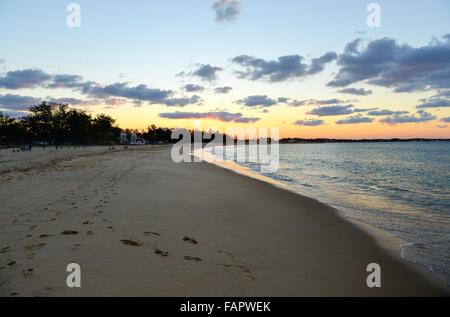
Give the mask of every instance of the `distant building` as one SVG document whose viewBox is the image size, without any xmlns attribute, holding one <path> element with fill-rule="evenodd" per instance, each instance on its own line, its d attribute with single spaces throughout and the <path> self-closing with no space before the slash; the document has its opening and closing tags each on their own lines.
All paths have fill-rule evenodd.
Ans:
<svg viewBox="0 0 450 317">
<path fill-rule="evenodd" d="M 121 133 L 120 136 L 120 144 L 128 144 L 128 140 L 127 133 Z"/>
</svg>

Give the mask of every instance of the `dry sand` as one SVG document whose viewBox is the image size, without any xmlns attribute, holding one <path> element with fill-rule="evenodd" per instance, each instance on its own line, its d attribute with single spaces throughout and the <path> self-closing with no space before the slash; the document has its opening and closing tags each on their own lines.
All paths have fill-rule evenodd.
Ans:
<svg viewBox="0 0 450 317">
<path fill-rule="evenodd" d="M 14 153 L 10 150 L 0 150 L 0 296 L 335 296 L 411 296 L 446 295 L 429 272 L 382 249 L 373 237 L 338 215 L 334 209 L 316 201 L 206 163 L 172 163 L 167 145 L 111 150 L 101 147 L 44 151 L 36 147 L 32 152 Z M 382 266 L 382 287 L 374 289 L 366 287 L 366 265 L 374 262 Z M 82 288 L 67 288 L 66 283 L 66 266 L 70 263 L 81 264 Z"/>
</svg>

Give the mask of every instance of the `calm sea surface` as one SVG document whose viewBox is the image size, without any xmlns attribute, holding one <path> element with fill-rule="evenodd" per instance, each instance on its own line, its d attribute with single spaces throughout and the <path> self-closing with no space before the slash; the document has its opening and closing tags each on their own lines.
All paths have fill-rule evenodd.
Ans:
<svg viewBox="0 0 450 317">
<path fill-rule="evenodd" d="M 261 173 L 259 163 L 237 163 L 251 171 L 268 177 L 285 184 L 295 191 L 338 208 L 347 216 L 389 232 L 409 242 L 401 246 L 402 258 L 426 266 L 431 270 L 441 274 L 450 285 L 450 142 L 407 142 L 405 143 L 362 143 L 318 144 L 292 144 L 280 145 L 279 169 L 273 173 Z M 217 150 L 216 155 L 221 156 L 221 151 Z"/>
</svg>

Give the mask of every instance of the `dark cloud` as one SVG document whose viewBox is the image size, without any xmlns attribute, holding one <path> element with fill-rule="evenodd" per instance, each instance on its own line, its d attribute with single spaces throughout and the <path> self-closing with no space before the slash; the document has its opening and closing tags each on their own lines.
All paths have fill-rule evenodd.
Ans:
<svg viewBox="0 0 450 317">
<path fill-rule="evenodd" d="M 424 111 L 425 110 L 419 110 L 416 114 L 410 115 L 398 115 L 398 114 L 393 116 L 384 118 L 380 120 L 380 122 L 387 123 L 391 125 L 394 125 L 402 123 L 415 123 L 426 122 L 431 121 L 436 119 L 436 116 L 433 115 Z"/>
<path fill-rule="evenodd" d="M 407 114 L 410 112 L 406 111 L 395 111 L 389 110 L 383 109 L 385 110 L 377 110 L 371 111 L 367 113 L 368 115 L 377 116 L 387 116 L 396 114 L 399 115 L 403 114 Z"/>
<path fill-rule="evenodd" d="M 83 78 L 81 76 L 65 74 L 57 74 L 59 75 L 54 75 L 52 76 L 52 80 L 51 82 L 47 84 L 47 88 L 77 88 L 84 83 L 82 83 Z"/>
<path fill-rule="evenodd" d="M 332 116 L 345 115 L 353 113 L 352 107 L 353 109 L 354 105 L 347 105 L 343 106 L 335 105 L 333 106 L 324 106 L 317 108 L 311 110 L 306 113 L 310 115 L 323 116 Z"/>
<path fill-rule="evenodd" d="M 217 78 L 217 73 L 224 70 L 220 67 L 214 67 L 208 64 L 206 65 L 200 65 L 198 69 L 192 72 L 192 75 L 199 77 L 201 80 L 206 81 L 215 81 Z"/>
<path fill-rule="evenodd" d="M 30 88 L 34 88 L 42 85 L 46 82 L 50 80 L 52 76 L 46 73 L 41 70 L 35 69 L 24 69 L 26 70 L 8 71 L 4 76 L 0 76 L 0 88 L 13 89 Z"/>
<path fill-rule="evenodd" d="M 366 90 L 363 88 L 358 88 L 360 89 L 354 88 L 344 88 L 346 89 L 341 89 L 337 91 L 340 93 L 357 95 L 361 95 L 364 96 L 372 94 L 372 90 Z"/>
<path fill-rule="evenodd" d="M 441 90 L 443 91 L 439 91 L 436 95 L 432 96 L 432 98 L 450 98 L 450 90 Z"/>
<path fill-rule="evenodd" d="M 445 122 L 450 123 L 450 117 L 445 117 L 440 119 L 441 122 Z"/>
<path fill-rule="evenodd" d="M 279 57 L 278 60 L 266 60 L 246 55 L 236 56 L 231 61 L 245 69 L 235 72 L 239 78 L 254 80 L 266 80 L 270 82 L 279 82 L 294 79 L 298 79 L 310 75 L 315 74 L 323 70 L 325 64 L 337 58 L 337 55 L 333 52 L 328 52 L 321 57 L 312 60 L 310 65 L 303 62 L 303 57 L 299 55 L 292 55 Z"/>
<path fill-rule="evenodd" d="M 255 117 L 251 117 L 247 118 L 243 117 L 244 118 L 239 118 L 234 120 L 235 123 L 252 123 L 256 122 L 260 120 L 260 118 Z"/>
<path fill-rule="evenodd" d="M 336 59 L 337 59 L 337 54 L 334 52 L 328 52 L 322 56 L 318 58 L 312 59 L 311 63 L 308 70 L 308 74 L 312 75 L 320 72 L 325 69 L 324 68 L 326 64 Z"/>
<path fill-rule="evenodd" d="M 357 54 L 358 52 L 358 47 L 360 46 L 362 39 L 358 38 L 347 44 L 344 50 L 345 54 Z"/>
<path fill-rule="evenodd" d="M 445 36 L 443 41 L 434 41 L 427 46 L 415 48 L 408 45 L 399 45 L 395 40 L 388 38 L 379 39 L 371 42 L 362 51 L 358 50 L 359 43 L 350 43 L 346 48 L 344 53 L 339 56 L 338 60 L 339 70 L 333 81 L 329 82 L 327 86 L 340 87 L 344 87 L 348 85 L 362 81 L 367 81 L 367 83 L 379 86 L 394 88 L 394 92 L 404 92 L 417 91 L 429 89 L 446 89 L 450 88 L 450 37 Z"/>
<path fill-rule="evenodd" d="M 164 104 L 166 100 L 172 96 L 174 92 L 170 90 L 163 90 L 150 88 L 143 84 L 133 87 L 129 87 L 127 83 L 114 83 L 110 85 L 105 86 L 101 86 L 97 84 L 87 83 L 79 88 L 83 93 L 91 97 L 96 98 L 100 98 L 119 97 L 143 101 L 147 101 L 151 104 Z"/>
<path fill-rule="evenodd" d="M 434 99 L 433 101 L 427 102 L 416 106 L 417 109 L 433 108 L 450 107 L 450 100 L 442 99 Z"/>
<path fill-rule="evenodd" d="M 306 119 L 304 120 L 298 120 L 294 123 L 295 125 L 308 126 L 316 126 L 323 125 L 325 122 L 323 120 L 311 119 L 306 120 Z"/>
<path fill-rule="evenodd" d="M 204 87 L 199 85 L 193 84 L 188 84 L 183 87 L 183 89 L 187 92 L 200 92 L 204 91 Z"/>
<path fill-rule="evenodd" d="M 186 106 L 190 104 L 198 104 L 202 102 L 202 99 L 197 95 L 193 95 L 192 97 L 186 98 L 187 97 L 179 98 L 173 98 L 165 99 L 163 103 L 168 106 L 171 107 L 182 107 Z"/>
<path fill-rule="evenodd" d="M 240 100 L 236 101 L 237 104 L 241 104 L 246 106 L 249 107 L 268 107 L 273 106 L 277 104 L 276 100 L 272 99 L 265 95 L 253 95 Z"/>
<path fill-rule="evenodd" d="M 215 93 L 218 94 L 228 94 L 232 89 L 232 87 L 226 86 L 222 87 L 219 87 L 215 89 Z"/>
<path fill-rule="evenodd" d="M 365 117 L 364 117 L 360 115 L 355 115 L 357 116 L 352 116 L 345 119 L 340 120 L 336 121 L 336 124 L 342 125 L 345 124 L 349 124 L 366 123 L 370 123 L 374 120 L 373 118 Z"/>
<path fill-rule="evenodd" d="M 177 112 L 170 113 L 161 113 L 158 115 L 162 118 L 175 119 L 212 119 L 219 120 L 225 122 L 236 122 L 245 123 L 254 122 L 260 119 L 258 118 L 247 118 L 243 117 L 242 113 L 231 113 L 223 111 L 203 112 Z"/>
<path fill-rule="evenodd" d="M 127 83 L 119 82 L 104 86 L 92 81 L 83 81 L 82 76 L 64 74 L 50 75 L 41 70 L 27 69 L 26 70 L 10 71 L 0 78 L 0 87 L 9 89 L 30 88 L 40 87 L 52 89 L 61 88 L 68 88 L 94 99 L 108 99 L 112 97 L 131 99 L 137 101 L 146 101 L 152 104 L 164 104 L 168 106 L 185 106 L 189 104 L 197 104 L 202 101 L 200 97 L 196 95 L 189 98 L 174 98 L 175 91 L 169 90 L 163 90 L 149 87 L 143 84 L 132 87 Z M 91 100 L 85 101 L 74 98 L 67 98 L 58 101 L 64 103 L 69 103 L 73 105 L 88 105 L 99 104 L 102 102 L 97 100 L 95 102 Z M 199 69 L 198 74 L 202 74 L 207 77 L 208 69 Z M 185 85 L 186 89 L 199 89 L 200 86 L 192 85 Z"/>
<path fill-rule="evenodd" d="M 375 110 L 378 108 L 356 108 L 352 110 L 354 111 L 352 112 L 357 113 L 366 112 Z"/>
<path fill-rule="evenodd" d="M 28 110 L 29 106 L 35 105 L 41 102 L 41 98 L 36 98 L 28 96 L 23 96 L 11 94 L 8 94 L 4 95 L 0 95 L 0 107 L 6 109 L 15 111 Z"/>
<path fill-rule="evenodd" d="M 318 106 L 334 104 L 339 104 L 345 102 L 349 102 L 347 101 L 346 101 L 334 98 L 335 99 L 318 100 L 314 99 L 302 100 L 293 99 L 285 97 L 281 97 L 277 99 L 279 103 L 285 103 L 289 105 L 294 107 L 305 106 Z"/>
<path fill-rule="evenodd" d="M 223 0 L 219 0 L 214 3 L 212 7 L 216 14 L 216 22 L 230 22 L 235 21 L 237 17 L 241 12 L 241 10 L 242 2 L 238 1 Z"/>
</svg>

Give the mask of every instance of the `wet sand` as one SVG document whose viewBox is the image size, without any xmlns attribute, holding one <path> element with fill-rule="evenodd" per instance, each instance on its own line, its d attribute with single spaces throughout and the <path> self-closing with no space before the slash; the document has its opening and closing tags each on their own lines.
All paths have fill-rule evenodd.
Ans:
<svg viewBox="0 0 450 317">
<path fill-rule="evenodd" d="M 317 201 L 207 163 L 173 163 L 168 146 L 147 146 L 111 151 L 104 147 L 65 149 L 57 152 L 35 148 L 32 152 L 14 153 L 9 150 L 0 150 L 0 200 L 2 204 L 0 215 L 0 296 L 423 296 L 446 295 L 428 270 L 403 260 L 381 246 L 374 237 L 337 214 L 336 210 Z M 81 288 L 68 288 L 66 267 L 70 262 L 81 265 Z M 378 263 L 381 267 L 382 288 L 367 288 L 368 263 Z"/>
</svg>

